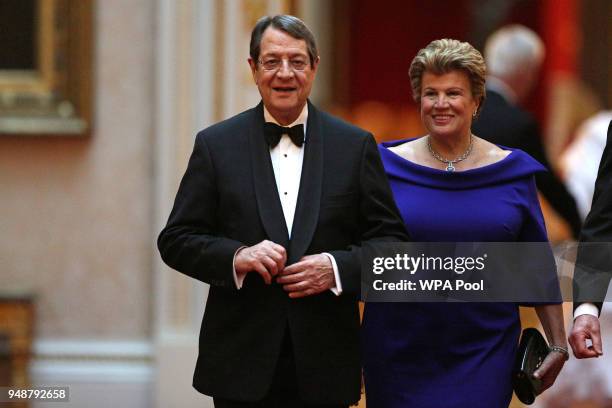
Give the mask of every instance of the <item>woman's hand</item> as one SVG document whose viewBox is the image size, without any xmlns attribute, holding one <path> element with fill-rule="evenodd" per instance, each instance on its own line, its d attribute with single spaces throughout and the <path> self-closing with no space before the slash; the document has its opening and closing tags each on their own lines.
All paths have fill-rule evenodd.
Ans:
<svg viewBox="0 0 612 408">
<path fill-rule="evenodd" d="M 534 373 L 534 377 L 542 381 L 541 393 L 553 385 L 556 379 L 567 359 L 567 355 L 558 351 L 550 351 L 539 368 Z"/>
<path fill-rule="evenodd" d="M 564 327 L 564 321 L 562 307 L 560 304 L 552 305 L 540 305 L 535 307 L 538 316 L 544 330 L 549 343 L 553 349 L 548 354 L 538 369 L 534 373 L 535 378 L 541 379 L 542 383 L 542 392 L 553 385 L 558 375 L 569 356 L 567 350 L 567 346 Z"/>
</svg>

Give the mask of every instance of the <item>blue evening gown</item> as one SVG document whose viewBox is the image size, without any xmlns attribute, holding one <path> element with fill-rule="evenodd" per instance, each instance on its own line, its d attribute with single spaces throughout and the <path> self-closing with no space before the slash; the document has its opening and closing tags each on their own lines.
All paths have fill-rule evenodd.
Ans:
<svg viewBox="0 0 612 408">
<path fill-rule="evenodd" d="M 517 303 L 366 303 L 362 331 L 362 349 L 367 402 L 369 408 L 507 408 L 512 397 L 511 372 L 521 328 Z M 421 242 L 480 242 L 547 241 L 547 236 L 534 181 L 534 173 L 546 169 L 521 150 L 504 148 L 512 152 L 499 162 L 467 171 L 450 173 L 409 162 L 387 148 L 407 141 L 402 140 L 383 144 L 379 148 L 396 202 L 412 239 Z"/>
</svg>

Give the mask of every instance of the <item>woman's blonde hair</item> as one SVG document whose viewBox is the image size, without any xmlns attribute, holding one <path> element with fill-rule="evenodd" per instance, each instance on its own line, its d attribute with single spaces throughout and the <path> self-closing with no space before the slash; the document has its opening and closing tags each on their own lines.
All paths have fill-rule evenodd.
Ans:
<svg viewBox="0 0 612 408">
<path fill-rule="evenodd" d="M 452 39 L 441 39 L 439 40 L 434 40 L 418 52 L 411 64 L 409 71 L 412 91 L 414 100 L 420 105 L 421 99 L 421 95 L 422 77 L 425 72 L 429 72 L 439 75 L 455 70 L 460 70 L 466 73 L 470 81 L 472 97 L 478 102 L 477 114 L 481 110 L 486 97 L 485 88 L 485 82 L 486 68 L 484 60 L 480 52 L 467 42 L 463 42 Z"/>
</svg>

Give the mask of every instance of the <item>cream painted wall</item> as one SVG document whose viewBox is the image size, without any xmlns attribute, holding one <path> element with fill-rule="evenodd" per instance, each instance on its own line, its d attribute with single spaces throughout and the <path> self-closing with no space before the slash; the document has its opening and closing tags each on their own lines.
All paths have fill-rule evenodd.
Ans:
<svg viewBox="0 0 612 408">
<path fill-rule="evenodd" d="M 151 267 L 153 246 L 152 215 L 153 180 L 152 159 L 154 88 L 154 43 L 155 3 L 148 0 L 105 0 L 96 2 L 94 41 L 94 105 L 95 124 L 92 136 L 86 139 L 28 138 L 0 138 L 0 278 L 0 288 L 31 288 L 37 295 L 36 338 L 57 338 L 134 339 L 148 337 L 151 331 Z"/>
</svg>

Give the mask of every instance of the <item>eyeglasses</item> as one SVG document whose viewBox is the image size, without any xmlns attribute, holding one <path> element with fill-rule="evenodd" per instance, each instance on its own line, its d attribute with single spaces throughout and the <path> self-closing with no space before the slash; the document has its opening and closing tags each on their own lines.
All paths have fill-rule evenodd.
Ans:
<svg viewBox="0 0 612 408">
<path fill-rule="evenodd" d="M 287 60 L 289 69 L 296 71 L 304 71 L 310 63 L 308 61 L 302 58 L 295 58 L 288 60 L 281 59 L 277 58 L 267 58 L 262 60 L 258 60 L 258 63 L 262 66 L 265 71 L 275 71 L 280 70 L 286 60 Z"/>
</svg>

